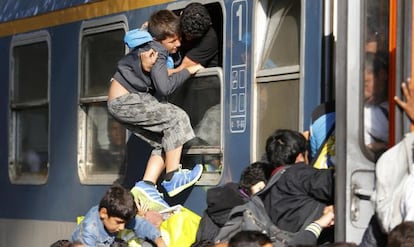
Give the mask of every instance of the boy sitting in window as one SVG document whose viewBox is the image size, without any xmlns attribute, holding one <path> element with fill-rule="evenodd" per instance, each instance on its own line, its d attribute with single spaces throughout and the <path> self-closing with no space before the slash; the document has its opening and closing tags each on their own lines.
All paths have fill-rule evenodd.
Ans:
<svg viewBox="0 0 414 247">
<path fill-rule="evenodd" d="M 135 196 L 139 197 L 141 201 L 149 201 L 151 210 L 162 210 L 170 207 L 161 197 L 155 186 L 160 175 L 165 168 L 166 172 L 162 185 L 170 197 L 175 196 L 185 189 L 195 184 L 202 174 L 202 165 L 195 165 L 193 170 L 181 169 L 180 162 L 183 144 L 195 137 L 189 118 L 185 111 L 175 105 L 168 102 L 167 97 L 179 87 L 186 80 L 203 66 L 199 65 L 191 66 L 168 76 L 167 61 L 169 54 L 175 53 L 181 44 L 180 39 L 179 18 L 172 12 L 168 10 L 161 10 L 152 14 L 148 22 L 148 35 L 142 39 L 143 44 L 138 46 L 118 62 L 118 69 L 113 77 L 108 97 L 108 110 L 113 117 L 124 124 L 129 130 L 152 146 L 153 150 L 147 164 L 143 179 L 137 182 L 132 190 Z M 158 59 L 152 65 L 148 66 L 140 58 L 141 52 L 153 50 Z"/>
</svg>

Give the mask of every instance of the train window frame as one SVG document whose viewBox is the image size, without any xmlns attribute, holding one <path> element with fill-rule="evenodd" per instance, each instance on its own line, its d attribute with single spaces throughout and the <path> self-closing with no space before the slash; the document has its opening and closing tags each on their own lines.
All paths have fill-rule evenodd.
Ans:
<svg viewBox="0 0 414 247">
<path fill-rule="evenodd" d="M 255 81 L 253 89 L 253 104 L 252 123 L 254 132 L 253 135 L 253 143 L 257 143 L 252 146 L 252 155 L 253 159 L 262 159 L 264 152 L 264 147 L 266 139 L 275 129 L 280 128 L 300 129 L 301 117 L 294 117 L 292 114 L 287 121 L 277 121 L 278 124 L 270 124 L 263 126 L 264 123 L 268 123 L 271 121 L 264 121 L 262 117 L 269 115 L 270 109 L 261 113 L 261 109 L 264 109 L 266 103 L 261 103 L 263 96 L 261 93 L 266 91 L 262 87 L 271 87 L 278 91 L 283 90 L 287 94 L 291 95 L 291 99 L 298 98 L 291 105 L 297 107 L 297 112 L 301 112 L 301 107 L 300 97 L 302 93 L 301 73 L 303 37 L 301 37 L 301 33 L 303 25 L 303 1 L 297 0 L 296 4 L 299 4 L 299 13 L 297 25 L 298 37 L 297 35 L 299 45 L 297 50 L 298 58 L 297 64 L 287 64 L 277 67 L 267 68 L 263 66 L 266 62 L 265 59 L 271 50 L 279 32 L 275 30 L 280 30 L 280 26 L 284 24 L 284 18 L 288 12 L 284 10 L 290 8 L 291 1 L 280 2 L 276 3 L 270 0 L 262 0 L 256 4 L 255 28 L 256 32 L 254 36 L 254 49 Z M 290 83 L 296 90 L 290 91 L 285 83 Z M 273 25 L 275 32 L 268 32 L 268 26 Z M 281 87 L 277 90 L 273 87 Z M 282 112 L 278 112 L 281 114 L 287 115 Z M 263 43 L 263 37 L 265 37 L 265 41 Z"/>
<path fill-rule="evenodd" d="M 78 80 L 79 86 L 78 125 L 78 151 L 77 160 L 78 174 L 81 184 L 91 185 L 96 184 L 111 184 L 117 180 L 122 180 L 125 168 L 128 131 L 122 126 L 125 131 L 125 144 L 122 152 L 114 154 L 120 163 L 118 172 L 114 172 L 110 169 L 105 171 L 93 170 L 98 167 L 94 161 L 99 155 L 93 150 L 98 151 L 99 138 L 103 139 L 98 133 L 106 132 L 109 135 L 110 130 L 106 127 L 112 119 L 107 110 L 107 89 L 109 86 L 110 76 L 106 82 L 106 90 L 90 93 L 90 82 L 85 77 L 84 65 L 86 66 L 83 55 L 84 43 L 86 36 L 101 35 L 114 31 L 124 31 L 118 42 L 122 42 L 123 52 L 119 56 L 118 60 L 128 52 L 128 50 L 123 41 L 123 37 L 128 30 L 128 21 L 124 15 L 120 15 L 97 20 L 93 20 L 82 23 L 79 36 L 79 75 Z M 114 73 L 116 69 L 116 61 L 111 64 Z"/>
<path fill-rule="evenodd" d="M 46 183 L 49 175 L 50 149 L 50 84 L 51 62 L 51 38 L 49 33 L 44 30 L 18 35 L 12 37 L 10 48 L 10 69 L 11 67 L 9 98 L 9 153 L 9 176 L 11 184 L 20 184 L 41 185 Z M 31 99 L 19 99 L 16 94 L 19 84 L 19 77 L 20 68 L 16 64 L 20 60 L 16 58 L 15 49 L 19 47 L 25 47 L 29 50 L 31 45 L 41 44 L 44 43 L 46 47 L 43 47 L 47 53 L 45 57 L 45 64 L 38 60 L 36 61 L 37 71 L 41 71 L 40 67 L 47 71 L 45 75 L 38 75 L 46 78 L 45 87 L 36 87 L 46 90 L 45 94 L 38 97 L 34 94 L 36 90 L 31 90 L 24 96 L 35 96 Z M 42 133 L 46 135 L 46 139 L 40 139 L 47 143 L 38 144 L 39 138 L 32 138 L 36 140 L 34 144 L 41 146 L 47 146 L 42 148 L 42 152 L 40 155 L 38 150 L 32 150 L 26 154 L 27 163 L 32 163 L 32 168 L 38 171 L 22 172 L 23 168 L 19 170 L 17 167 L 20 154 L 22 147 L 20 143 L 23 142 L 19 137 L 24 135 L 19 130 L 22 126 L 20 118 L 24 117 L 24 113 L 32 113 L 36 110 L 46 110 L 46 119 L 37 118 L 47 125 L 45 130 L 46 134 L 41 131 L 37 127 L 36 131 L 31 131 L 31 133 L 39 133 L 42 137 Z M 18 172 L 24 173 L 19 176 Z M 47 159 L 43 163 L 42 159 Z M 27 50 L 24 54 L 28 54 Z M 30 115 L 25 116 L 30 118 Z"/>
<path fill-rule="evenodd" d="M 195 185 L 200 186 L 213 186 L 219 184 L 221 179 L 224 167 L 224 149 L 223 145 L 224 141 L 224 131 L 223 127 L 224 119 L 224 79 L 222 67 L 212 67 L 200 70 L 192 77 L 196 79 L 204 77 L 217 77 L 219 81 L 220 91 L 220 132 L 219 145 L 217 146 L 202 145 L 198 146 L 193 140 L 184 145 L 183 148 L 182 159 L 183 167 L 191 169 L 194 164 L 188 161 L 200 160 L 204 167 L 203 173 Z M 212 0 L 210 1 L 203 1 L 202 3 L 207 9 L 212 17 L 214 16 L 212 25 L 217 34 L 219 54 L 219 66 L 222 66 L 224 56 L 223 51 L 223 47 L 225 47 L 225 26 L 225 12 L 223 12 L 225 8 L 223 1 Z M 178 14 L 190 3 L 188 2 L 176 2 L 168 5 L 166 8 Z M 217 107 L 211 107 L 211 111 L 207 111 L 204 113 L 217 111 Z M 196 136 L 197 138 L 197 129 L 194 125 Z M 216 16 L 219 12 L 221 16 Z M 185 83 L 181 88 L 185 87 L 186 81 Z M 188 113 L 191 119 L 191 114 L 187 112 Z"/>
</svg>

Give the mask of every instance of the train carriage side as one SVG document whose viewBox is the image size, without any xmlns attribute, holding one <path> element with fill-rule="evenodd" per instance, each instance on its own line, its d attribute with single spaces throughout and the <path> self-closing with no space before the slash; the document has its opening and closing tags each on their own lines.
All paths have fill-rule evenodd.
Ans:
<svg viewBox="0 0 414 247">
<path fill-rule="evenodd" d="M 0 72 L 1 78 L 0 134 L 0 196 L 6 200 L 0 206 L 0 246 L 46 246 L 58 238 L 68 238 L 75 224 L 76 217 L 86 212 L 90 206 L 96 204 L 111 183 L 117 180 L 130 187 L 143 173 L 150 150 L 149 146 L 112 121 L 105 110 L 107 84 L 115 69 L 116 61 L 127 51 L 122 39 L 126 31 L 139 27 L 153 11 L 164 8 L 178 12 L 190 1 L 127 1 L 127 5 L 120 5 L 110 0 L 74 6 L 14 22 L 13 31 L 1 28 L 10 27 L 10 23 L 0 24 L 0 48 L 2 52 Z M 337 103 L 337 178 L 336 239 L 359 241 L 372 210 L 371 206 L 363 193 L 372 189 L 374 156 L 362 143 L 362 99 L 362 84 L 362 64 L 361 52 L 363 30 L 350 29 L 362 25 L 362 12 L 368 8 L 358 1 L 270 0 L 203 0 L 213 17 L 213 26 L 219 35 L 221 66 L 204 70 L 191 79 L 171 100 L 187 110 L 198 138 L 184 147 L 183 166 L 191 168 L 195 163 L 202 163 L 205 169 L 201 179 L 195 186 L 176 197 L 166 199 L 170 204 L 181 203 L 200 214 L 205 207 L 206 190 L 212 186 L 238 180 L 242 169 L 251 162 L 262 158 L 266 137 L 277 128 L 288 128 L 301 131 L 308 129 L 312 109 L 322 102 L 335 99 Z M 333 33 L 328 27 L 333 24 L 332 13 L 337 13 L 335 68 L 331 67 Z M 112 133 L 116 131 L 120 147 L 116 148 Z M 329 73 L 336 72 L 334 79 Z M 395 82 L 392 87 L 399 89 Z"/>
<path fill-rule="evenodd" d="M 56 9 L 52 12 L 2 24 L 1 50 L 8 55 L 2 56 L 2 89 L 1 126 L 3 126 L 1 157 L 2 171 L 0 176 L 1 196 L 8 199 L 0 208 L 1 246 L 45 246 L 57 239 L 68 238 L 75 224 L 76 217 L 86 212 L 88 208 L 97 203 L 108 186 L 115 181 L 120 181 L 129 187 L 142 174 L 150 151 L 147 145 L 110 119 L 105 111 L 107 83 L 115 68 L 116 61 L 127 51 L 122 39 L 126 31 L 138 27 L 157 9 L 167 8 L 177 11 L 189 2 L 173 3 L 166 1 L 134 3 L 130 1 L 130 8 L 111 4 L 110 0 L 61 9 Z M 237 128 L 242 130 L 232 139 L 228 129 L 221 126 L 230 125 L 228 114 L 230 101 L 226 93 L 230 86 L 224 86 L 223 81 L 230 81 L 230 74 L 225 73 L 228 63 L 223 61 L 223 67 L 211 68 L 198 73 L 190 82 L 196 86 L 192 89 L 199 99 L 213 99 L 213 101 L 199 107 L 204 112 L 189 113 L 199 123 L 209 107 L 217 105 L 212 111 L 212 121 L 218 123 L 218 131 L 212 134 L 213 144 L 193 143 L 185 147 L 182 165 L 191 167 L 196 162 L 205 165 L 204 175 L 196 186 L 176 198 L 166 200 L 172 204 L 182 203 L 200 214 L 205 207 L 205 192 L 208 187 L 236 179 L 241 170 L 250 160 L 250 138 L 248 122 L 248 91 L 244 91 L 250 84 L 250 68 L 245 61 L 244 88 L 240 94 L 244 101 L 235 103 L 244 116 L 237 119 Z M 227 58 L 226 24 L 234 21 L 226 11 L 233 10 L 235 21 L 243 20 L 241 31 L 251 32 L 251 1 L 203 1 L 214 16 L 213 24 L 219 34 L 222 60 Z M 121 148 L 114 148 L 113 132 L 117 132 Z M 244 53 L 250 52 L 250 44 L 243 41 Z M 237 155 L 226 156 L 226 148 L 236 151 Z M 242 12 L 232 9 L 232 5 L 243 7 Z M 238 47 L 231 50 L 235 53 L 242 53 Z M 236 63 L 242 63 L 240 59 Z"/>
</svg>

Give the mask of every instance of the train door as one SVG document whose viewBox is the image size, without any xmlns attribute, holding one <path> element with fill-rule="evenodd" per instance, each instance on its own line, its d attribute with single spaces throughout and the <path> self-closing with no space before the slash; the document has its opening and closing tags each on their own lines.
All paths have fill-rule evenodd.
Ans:
<svg viewBox="0 0 414 247">
<path fill-rule="evenodd" d="M 359 243 L 374 212 L 374 208 L 370 199 L 374 189 L 375 179 L 375 163 L 383 153 L 401 139 L 403 133 L 408 130 L 406 122 L 404 123 L 401 112 L 394 104 L 393 97 L 400 94 L 400 82 L 410 74 L 411 43 L 407 43 L 411 34 L 411 17 L 412 5 L 410 1 L 401 1 L 369 0 L 365 1 L 352 0 L 348 1 L 336 1 L 337 21 L 335 77 L 336 87 L 336 160 L 336 194 L 335 237 L 337 241 L 348 241 Z"/>
</svg>

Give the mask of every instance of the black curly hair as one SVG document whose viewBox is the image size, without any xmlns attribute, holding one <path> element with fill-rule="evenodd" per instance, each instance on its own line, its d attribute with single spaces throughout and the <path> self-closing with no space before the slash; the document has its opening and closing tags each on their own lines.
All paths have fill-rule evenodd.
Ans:
<svg viewBox="0 0 414 247">
<path fill-rule="evenodd" d="M 263 181 L 266 185 L 271 175 L 273 168 L 270 164 L 263 162 L 254 162 L 245 168 L 242 173 L 240 178 L 239 185 L 243 190 L 250 194 L 250 190 L 252 186 L 253 186 L 259 182 Z"/>
<path fill-rule="evenodd" d="M 199 3 L 191 3 L 185 7 L 180 16 L 180 26 L 183 37 L 184 37 L 188 40 L 201 38 L 209 29 L 212 24 L 210 15 L 208 11 L 205 6 Z"/>
<path fill-rule="evenodd" d="M 303 135 L 299 132 L 287 129 L 277 129 L 272 135 L 268 137 L 266 144 L 266 155 L 269 162 L 275 167 L 283 165 L 294 164 L 297 156 L 300 154 L 306 155 L 307 147 L 307 141 Z"/>
</svg>

